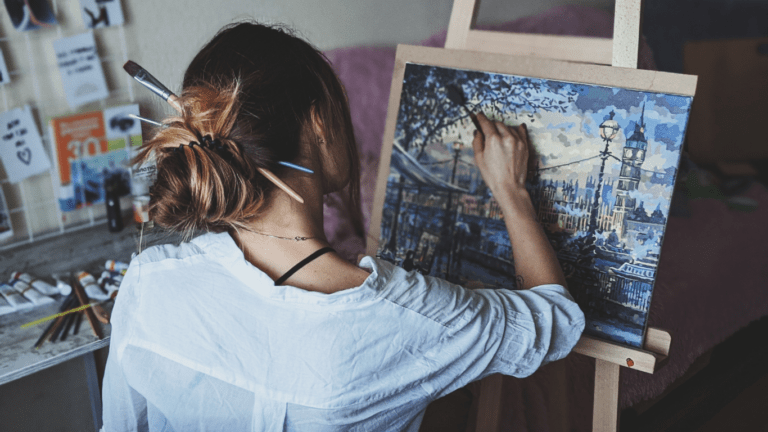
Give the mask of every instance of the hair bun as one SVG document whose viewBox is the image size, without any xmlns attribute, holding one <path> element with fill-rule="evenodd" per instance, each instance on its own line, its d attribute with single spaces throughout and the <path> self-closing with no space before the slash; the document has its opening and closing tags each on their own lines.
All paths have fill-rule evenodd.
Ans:
<svg viewBox="0 0 768 432">
<path fill-rule="evenodd" d="M 238 98 L 238 85 L 220 89 L 209 86 L 197 86 L 186 89 L 179 100 L 183 108 L 181 116 L 169 118 L 164 122 L 167 127 L 159 130 L 154 137 L 143 146 L 137 161 L 143 161 L 153 152 L 157 165 L 157 179 L 150 192 L 150 218 L 161 226 L 189 234 L 196 230 L 223 231 L 232 228 L 240 228 L 257 216 L 264 203 L 265 190 L 270 187 L 268 182 L 260 181 L 257 175 L 257 164 L 250 156 L 246 155 L 233 137 L 239 105 Z"/>
</svg>

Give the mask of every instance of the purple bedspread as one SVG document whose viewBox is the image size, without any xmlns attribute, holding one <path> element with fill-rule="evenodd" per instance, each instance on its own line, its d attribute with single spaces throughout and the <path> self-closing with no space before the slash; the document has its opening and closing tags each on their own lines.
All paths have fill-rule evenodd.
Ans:
<svg viewBox="0 0 768 432">
<path fill-rule="evenodd" d="M 625 407 L 656 396 L 688 369 L 694 360 L 740 328 L 768 313 L 768 255 L 760 239 L 768 239 L 768 191 L 756 184 L 745 194 L 759 202 L 758 210 L 752 213 L 732 212 L 722 202 L 710 199 L 690 201 L 691 218 L 669 218 L 650 315 L 650 325 L 671 331 L 673 338 L 669 362 L 654 375 L 624 369 L 621 376 L 620 405 Z M 369 223 L 395 55 L 395 48 L 356 47 L 326 52 L 347 89 L 361 161 L 361 194 L 366 231 Z M 611 37 L 613 19 L 610 13 L 586 7 L 562 6 L 533 17 L 525 18 L 491 28 L 501 31 Z M 546 431 L 550 429 L 546 406 L 550 396 L 546 390 L 549 379 L 546 370 L 523 380 L 508 379 L 505 383 L 505 431 Z M 570 378 L 568 394 L 571 420 L 575 430 L 590 430 L 595 361 L 578 355 L 572 355 L 565 360 Z M 329 196 L 326 202 L 325 224 L 329 239 L 336 249 L 350 261 L 365 250 L 365 240 L 354 234 L 350 226 L 346 201 L 337 196 Z M 643 39 L 640 51 L 640 69 L 655 69 L 651 50 Z M 444 32 L 427 39 L 422 45 L 440 47 L 446 38 Z"/>
</svg>

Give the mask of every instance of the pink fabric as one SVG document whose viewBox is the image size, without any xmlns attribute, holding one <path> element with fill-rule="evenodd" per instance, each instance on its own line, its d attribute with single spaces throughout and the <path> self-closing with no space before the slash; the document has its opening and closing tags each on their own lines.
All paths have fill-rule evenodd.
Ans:
<svg viewBox="0 0 768 432">
<path fill-rule="evenodd" d="M 768 255 L 760 239 L 768 239 L 768 191 L 756 184 L 746 195 L 760 201 L 759 209 L 751 214 L 729 211 L 723 203 L 711 199 L 691 201 L 692 218 L 671 218 L 668 224 L 650 316 L 650 325 L 671 331 L 673 339 L 669 362 L 654 375 L 624 369 L 621 376 L 620 404 L 622 408 L 656 396 L 688 369 L 694 360 L 740 328 L 768 313 Z M 362 202 L 366 231 L 369 224 L 396 49 L 358 47 L 326 52 L 347 90 L 361 161 Z M 507 378 L 504 385 L 505 395 L 504 430 L 546 432 L 549 428 L 545 401 L 552 396 L 548 390 L 552 372 L 545 369 L 524 380 Z M 608 37 L 612 31 L 613 15 L 603 11 L 579 6 L 562 6 L 539 15 L 495 26 L 493 30 L 513 32 L 559 34 Z M 569 410 L 575 431 L 590 430 L 594 379 L 594 360 L 572 354 L 564 361 L 570 376 L 568 386 Z M 332 244 L 348 259 L 352 260 L 365 249 L 364 240 L 352 233 L 345 201 L 332 195 L 326 202 L 326 231 Z M 640 68 L 656 69 L 651 50 L 643 39 L 640 51 Z M 441 47 L 446 36 L 444 32 L 425 40 L 422 45 Z"/>
</svg>

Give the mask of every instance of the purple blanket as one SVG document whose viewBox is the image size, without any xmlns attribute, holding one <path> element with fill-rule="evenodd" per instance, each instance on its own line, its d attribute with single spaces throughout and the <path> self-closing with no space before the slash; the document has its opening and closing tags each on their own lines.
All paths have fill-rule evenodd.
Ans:
<svg viewBox="0 0 768 432">
<path fill-rule="evenodd" d="M 760 203 L 758 210 L 752 213 L 741 213 L 728 210 L 723 203 L 711 199 L 691 201 L 691 218 L 670 217 L 663 246 L 658 278 L 650 311 L 650 325 L 671 331 L 673 339 L 669 363 L 654 375 L 627 370 L 621 372 L 620 406 L 625 407 L 656 396 L 688 369 L 694 360 L 740 328 L 768 313 L 768 256 L 759 240 L 768 237 L 768 191 L 755 184 L 746 194 Z M 362 182 L 361 194 L 366 231 L 369 223 L 396 49 L 359 47 L 326 52 L 347 89 L 356 136 L 360 150 Z M 491 28 L 499 31 L 611 37 L 613 19 L 610 13 L 585 7 L 563 6 L 534 17 L 525 18 Z M 547 368 L 526 379 L 505 378 L 505 431 L 546 431 L 550 429 L 546 409 L 548 397 L 547 384 Z M 565 360 L 570 378 L 568 396 L 571 405 L 569 409 L 574 430 L 590 430 L 595 362 L 577 354 Z M 325 215 L 326 231 L 333 246 L 350 261 L 365 251 L 365 240 L 353 234 L 348 217 L 347 202 L 337 195 L 327 197 Z M 640 51 L 640 69 L 655 69 L 651 50 L 643 39 Z M 444 32 L 427 39 L 421 45 L 440 47 L 446 38 Z"/>
</svg>

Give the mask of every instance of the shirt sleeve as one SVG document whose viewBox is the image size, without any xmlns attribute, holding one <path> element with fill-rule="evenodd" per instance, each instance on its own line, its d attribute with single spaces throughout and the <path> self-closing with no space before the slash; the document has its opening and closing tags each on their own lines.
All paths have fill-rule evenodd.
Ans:
<svg viewBox="0 0 768 432">
<path fill-rule="evenodd" d="M 471 382 L 495 373 L 523 378 L 530 375 L 542 365 L 565 357 L 577 343 L 584 329 L 585 316 L 565 288 L 559 285 L 545 285 L 526 290 L 486 289 L 470 290 L 442 281 L 436 284 L 434 280 L 428 284 L 427 297 L 442 297 L 437 303 L 450 307 L 449 312 L 442 314 L 441 319 L 445 329 L 440 340 L 427 354 L 435 372 L 430 380 L 431 392 L 439 397 L 449 393 Z"/>
</svg>

